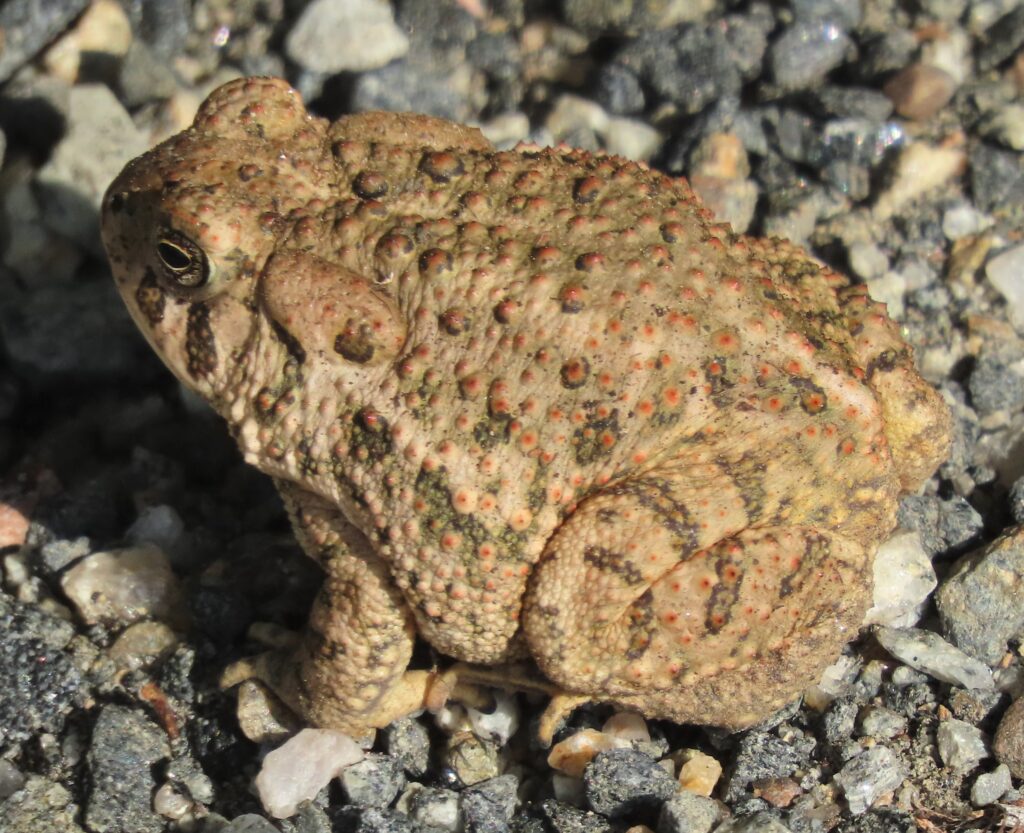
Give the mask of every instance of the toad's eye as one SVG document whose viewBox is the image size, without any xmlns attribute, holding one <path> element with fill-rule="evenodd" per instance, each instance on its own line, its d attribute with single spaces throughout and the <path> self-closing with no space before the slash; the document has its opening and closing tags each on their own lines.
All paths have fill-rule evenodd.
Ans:
<svg viewBox="0 0 1024 833">
<path fill-rule="evenodd" d="M 186 288 L 197 288 L 206 284 L 210 275 L 209 263 L 205 254 L 200 247 L 187 237 L 177 232 L 168 232 L 159 241 L 156 247 L 157 255 L 163 267 L 166 276 L 180 286 Z"/>
</svg>

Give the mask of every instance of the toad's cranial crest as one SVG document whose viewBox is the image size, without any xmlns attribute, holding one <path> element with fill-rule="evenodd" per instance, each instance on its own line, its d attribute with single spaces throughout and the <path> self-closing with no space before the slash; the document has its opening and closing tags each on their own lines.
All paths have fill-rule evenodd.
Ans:
<svg viewBox="0 0 1024 833">
<path fill-rule="evenodd" d="M 297 653 L 265 656 L 249 666 L 310 722 L 359 734 L 440 699 L 455 684 L 451 675 L 407 668 L 417 634 L 440 652 L 477 669 L 514 663 L 536 668 L 560 703 L 605 702 L 661 718 L 740 729 L 796 697 L 856 634 L 870 594 L 871 557 L 893 525 L 898 495 L 919 487 L 948 452 L 951 420 L 942 402 L 914 369 L 912 353 L 880 304 L 789 242 L 742 237 L 713 222 L 685 184 L 623 159 L 559 148 L 495 151 L 477 130 L 413 114 L 364 113 L 329 123 L 307 114 L 296 92 L 277 79 L 242 79 L 221 87 L 203 104 L 192 127 L 130 163 L 107 191 L 102 232 L 119 288 L 138 326 L 172 371 L 227 419 L 248 461 L 275 478 L 303 548 L 322 565 L 326 578 Z"/>
</svg>

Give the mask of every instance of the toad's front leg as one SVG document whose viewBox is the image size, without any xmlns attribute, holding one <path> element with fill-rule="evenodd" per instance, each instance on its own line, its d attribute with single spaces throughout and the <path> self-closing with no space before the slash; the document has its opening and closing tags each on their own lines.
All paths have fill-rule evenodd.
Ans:
<svg viewBox="0 0 1024 833">
<path fill-rule="evenodd" d="M 229 686 L 252 677 L 262 681 L 309 723 L 359 736 L 422 708 L 439 708 L 450 692 L 444 676 L 430 671 L 408 671 L 416 632 L 413 617 L 383 564 L 362 534 L 345 520 L 337 509 L 320 498 L 281 481 L 279 486 L 300 544 L 324 568 L 325 578 L 304 632 L 294 647 L 269 652 L 231 666 L 221 683 Z"/>
</svg>

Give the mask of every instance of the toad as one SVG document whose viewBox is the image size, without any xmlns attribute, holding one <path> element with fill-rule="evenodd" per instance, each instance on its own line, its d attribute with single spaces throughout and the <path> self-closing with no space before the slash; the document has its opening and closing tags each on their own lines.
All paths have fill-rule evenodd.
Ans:
<svg viewBox="0 0 1024 833">
<path fill-rule="evenodd" d="M 253 78 L 229 82 L 204 101 L 191 127 L 131 162 L 111 185 L 103 203 L 103 237 L 119 290 L 141 331 L 173 373 L 224 417 L 246 460 L 275 479 L 302 548 L 322 566 L 325 580 L 298 646 L 245 665 L 311 723 L 361 735 L 482 679 L 541 679 L 553 696 L 546 725 L 580 701 L 607 703 L 651 717 L 740 729 L 798 696 L 856 635 L 870 596 L 872 555 L 894 525 L 898 496 L 921 487 L 948 451 L 949 411 L 914 368 L 912 352 L 881 304 L 790 242 L 741 236 L 713 221 L 686 183 L 622 158 L 563 148 L 496 150 L 474 129 L 417 114 L 361 113 L 330 123 L 307 113 L 297 93 L 281 80 Z M 417 636 L 459 664 L 443 670 L 408 667 Z"/>
</svg>

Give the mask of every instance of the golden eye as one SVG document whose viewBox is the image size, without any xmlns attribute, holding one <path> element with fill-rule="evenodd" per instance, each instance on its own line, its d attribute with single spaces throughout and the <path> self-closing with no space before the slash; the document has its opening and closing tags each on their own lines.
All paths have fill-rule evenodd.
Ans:
<svg viewBox="0 0 1024 833">
<path fill-rule="evenodd" d="M 195 288 L 203 286 L 208 281 L 210 274 L 209 264 L 206 256 L 200 247 L 187 237 L 177 232 L 168 232 L 159 241 L 156 247 L 157 254 L 166 275 L 179 286 L 187 288 Z"/>
</svg>

